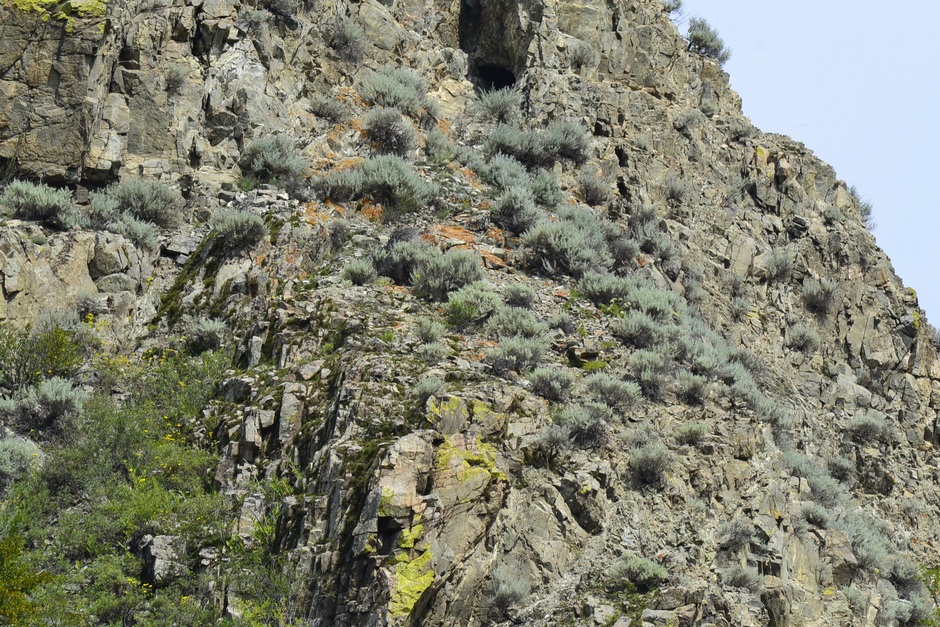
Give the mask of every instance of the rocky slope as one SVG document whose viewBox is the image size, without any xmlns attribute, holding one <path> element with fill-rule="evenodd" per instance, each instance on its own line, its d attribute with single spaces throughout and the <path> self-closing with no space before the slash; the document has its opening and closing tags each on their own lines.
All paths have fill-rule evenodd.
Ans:
<svg viewBox="0 0 940 627">
<path fill-rule="evenodd" d="M 110 3 L 104 12 L 7 4 L 0 9 L 0 153 L 18 175 L 73 187 L 80 207 L 101 185 L 135 174 L 181 188 L 189 211 L 184 226 L 162 233 L 158 252 L 106 231 L 57 231 L 9 219 L 0 232 L 1 318 L 20 326 L 45 310 L 93 301 L 118 354 L 158 349 L 180 333 L 185 314 L 225 320 L 235 346 L 232 365 L 202 417 L 201 443 L 220 455 L 212 482 L 234 514 L 230 537 L 282 559 L 292 586 L 249 594 L 224 573 L 231 545 L 173 550 L 178 531 L 158 528 L 144 558 L 157 598 L 172 580 L 203 577 L 199 597 L 224 615 L 251 624 L 265 600 L 278 608 L 276 624 L 405 625 L 531 624 L 536 625 L 895 625 L 927 619 L 934 603 L 916 568 L 936 566 L 937 416 L 940 376 L 933 330 L 866 228 L 856 194 L 802 144 L 751 128 L 720 66 L 690 51 L 658 0 L 565 1 L 240 3 L 234 0 Z M 454 295 L 421 292 L 421 279 L 383 267 L 398 240 L 479 254 L 477 274 L 498 297 L 523 292 L 531 313 L 514 313 L 543 345 L 543 353 L 505 367 L 497 356 L 513 334 L 494 323 L 461 319 Z M 382 102 L 369 82 L 389 65 L 411 69 L 427 86 L 407 123 L 419 140 L 403 153 L 416 174 L 438 189 L 415 207 L 388 193 L 339 193 L 338 175 L 364 167 L 374 150 L 368 115 Z M 574 121 L 590 135 L 586 150 L 564 160 L 564 147 L 504 185 L 493 145 L 499 131 L 474 92 L 507 85 L 516 89 L 521 126 L 547 133 L 554 121 Z M 561 202 L 540 204 L 544 222 L 608 235 L 576 244 L 589 260 L 565 267 L 531 236 L 492 213 L 511 186 L 533 186 L 539 171 L 560 181 Z M 273 135 L 287 136 L 310 168 L 284 192 L 271 186 L 239 187 L 250 142 Z M 232 247 L 206 220 L 225 205 L 263 217 L 268 233 L 247 248 Z M 531 371 L 538 365 L 574 382 L 568 394 L 547 394 Z M 367 259 L 391 277 L 351 282 L 350 263 Z M 594 198 L 579 180 L 586 173 L 600 180 Z M 96 382 L 91 364 L 83 370 L 88 387 Z"/>
</svg>

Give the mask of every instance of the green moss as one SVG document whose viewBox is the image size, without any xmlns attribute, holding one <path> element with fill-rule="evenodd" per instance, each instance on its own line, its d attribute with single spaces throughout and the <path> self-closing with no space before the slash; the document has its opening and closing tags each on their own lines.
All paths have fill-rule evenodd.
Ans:
<svg viewBox="0 0 940 627">
<path fill-rule="evenodd" d="M 602 370 L 608 367 L 608 362 L 601 360 L 596 360 L 592 361 L 589 361 L 582 364 L 581 368 L 586 371 L 595 371 Z"/>
<path fill-rule="evenodd" d="M 389 617 L 399 617 L 409 615 L 424 592 L 434 582 L 434 572 L 429 568 L 432 557 L 431 550 L 427 550 L 411 561 L 397 563 L 395 574 L 395 583 L 391 596 L 389 607 Z"/>
</svg>

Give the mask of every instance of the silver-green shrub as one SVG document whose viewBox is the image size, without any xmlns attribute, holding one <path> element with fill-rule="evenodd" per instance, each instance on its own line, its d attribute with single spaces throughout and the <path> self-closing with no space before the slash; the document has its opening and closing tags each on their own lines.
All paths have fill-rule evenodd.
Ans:
<svg viewBox="0 0 940 627">
<path fill-rule="evenodd" d="M 66 229 L 84 225 L 84 218 L 73 206 L 71 193 L 65 189 L 55 189 L 44 184 L 36 184 L 15 179 L 7 185 L 0 196 L 0 211 L 4 206 L 12 210 L 13 216 L 19 219 L 42 222 L 54 228 Z"/>
<path fill-rule="evenodd" d="M 302 178 L 308 165 L 298 154 L 292 143 L 284 135 L 262 137 L 252 140 L 242 152 L 239 164 L 246 177 L 259 182 L 283 185 L 290 180 Z"/>
<path fill-rule="evenodd" d="M 267 236 L 268 231 L 263 219 L 258 215 L 248 211 L 222 207 L 213 212 L 209 222 L 210 227 L 221 239 L 225 248 L 229 250 L 238 250 L 252 246 Z"/>
<path fill-rule="evenodd" d="M 689 19 L 688 30 L 689 50 L 713 58 L 722 66 L 730 58 L 731 50 L 727 48 L 715 29 L 710 26 L 704 19 L 694 17 Z"/>
<path fill-rule="evenodd" d="M 496 337 L 502 339 L 514 337 L 531 338 L 536 338 L 547 335 L 548 325 L 538 321 L 528 309 L 516 307 L 500 307 L 491 317 L 487 323 L 487 330 Z"/>
<path fill-rule="evenodd" d="M 664 567 L 654 561 L 631 554 L 627 554 L 611 566 L 610 577 L 615 581 L 628 581 L 644 592 L 657 588 L 669 580 L 669 573 Z"/>
<path fill-rule="evenodd" d="M 411 123 L 404 119 L 400 111 L 394 108 L 377 108 L 366 114 L 364 121 L 364 132 L 366 137 L 370 142 L 374 151 L 380 154 L 390 154 L 405 157 L 415 150 L 417 141 L 415 130 Z"/>
<path fill-rule="evenodd" d="M 535 369 L 527 376 L 533 392 L 549 401 L 558 402 L 566 401 L 574 385 L 573 376 L 565 369 L 545 367 Z"/>
<path fill-rule="evenodd" d="M 544 212 L 536 206 L 533 196 L 528 188 L 521 186 L 515 186 L 508 189 L 492 204 L 490 214 L 494 222 L 512 233 L 517 235 L 526 232 L 544 218 Z"/>
<path fill-rule="evenodd" d="M 498 346 L 487 351 L 486 360 L 496 372 L 516 371 L 520 373 L 530 371 L 539 364 L 547 348 L 547 340 L 542 336 L 529 338 L 516 336 L 501 340 Z"/>
<path fill-rule="evenodd" d="M 229 335 L 229 330 L 223 321 L 197 316 L 199 317 L 187 317 L 183 324 L 183 333 L 187 350 L 191 355 L 197 355 L 207 351 L 219 349 L 224 345 Z"/>
<path fill-rule="evenodd" d="M 447 299 L 449 293 L 480 280 L 483 274 L 481 258 L 477 253 L 457 248 L 451 248 L 444 255 L 432 258 L 413 270 L 412 279 L 415 294 L 421 298 L 434 301 L 443 301 Z"/>
<path fill-rule="evenodd" d="M 364 259 L 354 259 L 347 263 L 343 270 L 342 275 L 343 278 L 350 281 L 354 285 L 366 285 L 372 283 L 377 278 L 377 274 L 371 261 Z"/>
<path fill-rule="evenodd" d="M 483 120 L 503 124 L 515 122 L 520 116 L 520 108 L 522 101 L 522 94 L 510 87 L 495 90 L 485 91 L 478 95 L 473 105 L 476 115 Z"/>
</svg>

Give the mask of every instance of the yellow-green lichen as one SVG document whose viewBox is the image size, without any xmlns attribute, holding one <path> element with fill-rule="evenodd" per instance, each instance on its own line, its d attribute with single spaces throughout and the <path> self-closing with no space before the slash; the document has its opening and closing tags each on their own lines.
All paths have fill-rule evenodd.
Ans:
<svg viewBox="0 0 940 627">
<path fill-rule="evenodd" d="M 457 474 L 457 479 L 462 481 L 479 472 L 486 472 L 493 480 L 506 480 L 506 475 L 495 465 L 496 451 L 494 446 L 484 442 L 477 436 L 474 449 L 466 450 L 454 446 L 450 437 L 437 449 L 437 465 L 439 469 L 446 470 L 450 468 L 454 459 L 459 459 L 461 467 Z"/>
<path fill-rule="evenodd" d="M 417 541 L 423 534 L 423 524 L 415 524 L 409 529 L 402 530 L 399 542 L 399 547 L 403 549 L 412 549 Z"/>
<path fill-rule="evenodd" d="M 40 0 L 6 0 L 5 5 L 12 6 L 21 12 L 37 13 L 42 21 L 54 20 L 65 22 L 66 33 L 73 33 L 76 19 L 97 18 L 105 17 L 107 10 L 107 0 Z M 99 32 L 103 32 L 103 24 L 99 24 Z"/>
<path fill-rule="evenodd" d="M 391 595 L 389 607 L 389 616 L 396 617 L 409 615 L 425 591 L 434 582 L 434 572 L 430 568 L 432 555 L 430 550 L 426 550 L 421 555 L 410 561 L 397 563 L 395 574 L 395 583 Z"/>
<path fill-rule="evenodd" d="M 392 499 L 394 495 L 394 491 L 390 488 L 387 487 L 383 488 L 378 509 L 378 515 L 382 517 L 389 516 L 391 515 L 390 510 L 392 503 Z"/>
</svg>

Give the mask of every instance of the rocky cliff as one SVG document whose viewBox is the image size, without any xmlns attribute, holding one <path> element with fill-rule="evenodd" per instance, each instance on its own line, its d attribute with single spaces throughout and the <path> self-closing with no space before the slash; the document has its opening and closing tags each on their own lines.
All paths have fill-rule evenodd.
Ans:
<svg viewBox="0 0 940 627">
<path fill-rule="evenodd" d="M 185 527 L 144 521 L 108 551 L 134 553 L 130 576 L 151 582 L 124 620 L 166 625 L 152 608 L 184 588 L 211 623 L 342 625 L 909 625 L 933 617 L 933 584 L 919 569 L 936 567 L 939 369 L 933 331 L 868 230 L 855 192 L 800 143 L 750 127 L 719 63 L 688 48 L 660 1 L 465 0 L 461 2 L 113 1 L 105 6 L 9 2 L 0 9 L 0 155 L 15 176 L 68 187 L 78 211 L 92 211 L 104 185 L 138 176 L 179 188 L 186 202 L 183 225 L 162 228 L 154 247 L 104 229 L 53 230 L 46 224 L 9 219 L 0 231 L 1 320 L 16 328 L 53 308 L 92 311 L 110 358 L 148 359 L 155 351 L 182 346 L 187 319 L 224 320 L 232 358 L 212 400 L 185 416 L 195 448 L 213 453 L 210 484 L 221 499 L 222 540 L 200 542 Z M 265 176 L 247 157 L 277 135 L 306 163 L 299 176 Z M 212 216 L 226 211 L 257 216 L 265 232 L 244 242 Z M 89 358 L 73 377 L 89 391 L 108 391 L 102 361 Z M 27 549 L 60 545 L 52 522 Z M 59 556 L 76 568 L 100 557 L 79 551 Z M 83 624 L 109 624 L 89 609 Z M 62 445 L 22 431 L 48 448 Z M 246 587 L 244 572 L 266 583 Z M 24 396 L 9 383 L 10 404 Z M 63 593 L 81 595 L 88 579 Z M 391 123 L 376 113 L 395 108 Z"/>
</svg>

